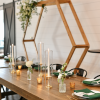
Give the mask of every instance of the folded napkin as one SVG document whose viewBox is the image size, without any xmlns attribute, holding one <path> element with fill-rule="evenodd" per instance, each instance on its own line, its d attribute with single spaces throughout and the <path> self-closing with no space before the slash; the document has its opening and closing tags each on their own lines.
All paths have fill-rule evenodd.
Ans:
<svg viewBox="0 0 100 100">
<path fill-rule="evenodd" d="M 68 76 L 70 76 L 74 74 L 75 73 L 71 72 L 65 71 L 65 75 Z M 59 75 L 59 72 L 53 72 L 54 75 L 57 76 Z"/>
<path fill-rule="evenodd" d="M 22 69 L 27 69 L 28 67 L 26 65 L 22 65 Z M 33 67 L 31 68 L 37 67 L 38 69 L 38 65 L 33 65 L 35 64 L 31 65 Z M 16 65 L 16 69 L 18 69 L 18 65 Z"/>
<path fill-rule="evenodd" d="M 78 93 L 83 94 L 84 98 L 91 99 L 93 99 L 100 98 L 100 93 L 97 93 L 96 91 L 96 93 L 86 88 L 87 89 L 78 90 L 74 90 L 75 93 L 76 91 L 76 95 Z"/>
<path fill-rule="evenodd" d="M 89 81 L 84 80 L 83 83 L 85 84 L 92 85 L 96 84 L 100 84 L 100 79 L 95 79 L 97 80 Z"/>
</svg>

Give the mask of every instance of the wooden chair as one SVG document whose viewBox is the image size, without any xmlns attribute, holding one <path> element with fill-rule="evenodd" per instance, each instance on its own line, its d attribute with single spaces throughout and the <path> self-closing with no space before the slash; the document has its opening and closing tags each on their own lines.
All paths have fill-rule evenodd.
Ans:
<svg viewBox="0 0 100 100">
<path fill-rule="evenodd" d="M 57 70 L 61 69 L 62 65 L 60 64 L 54 64 L 52 65 L 56 65 L 56 70 Z"/>
<path fill-rule="evenodd" d="M 73 70 L 77 70 L 77 73 L 75 73 L 79 76 L 86 77 L 87 75 L 87 71 L 85 69 L 79 68 L 72 68 L 74 69 L 70 69 L 68 72 L 72 71 Z M 85 71 L 85 76 L 83 76 L 84 74 Z"/>
</svg>

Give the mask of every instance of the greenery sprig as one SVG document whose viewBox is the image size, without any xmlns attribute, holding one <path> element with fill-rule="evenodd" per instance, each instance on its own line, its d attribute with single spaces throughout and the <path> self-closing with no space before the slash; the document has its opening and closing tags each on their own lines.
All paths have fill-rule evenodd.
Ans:
<svg viewBox="0 0 100 100">
<path fill-rule="evenodd" d="M 62 83 L 63 83 L 66 77 L 66 75 L 64 69 L 66 67 L 67 63 L 64 63 L 61 69 L 58 77 L 58 82 L 60 79 Z"/>
<path fill-rule="evenodd" d="M 26 25 L 26 21 L 29 20 L 28 25 L 28 26 L 32 24 L 31 23 L 32 15 L 39 15 L 39 13 L 37 11 L 37 6 L 38 2 L 43 1 L 44 0 L 34 0 L 36 1 L 32 0 L 23 0 L 20 2 L 16 4 L 18 5 L 17 8 L 19 9 L 19 13 L 17 13 L 17 16 L 20 16 L 18 18 L 21 23 L 21 27 L 24 31 Z M 44 12 L 47 12 L 47 9 L 43 3 L 42 7 L 44 8 Z"/>
</svg>

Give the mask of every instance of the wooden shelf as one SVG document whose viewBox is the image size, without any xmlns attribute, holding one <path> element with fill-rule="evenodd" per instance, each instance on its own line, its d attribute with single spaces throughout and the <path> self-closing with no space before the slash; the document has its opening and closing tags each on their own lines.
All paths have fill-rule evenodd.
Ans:
<svg viewBox="0 0 100 100">
<path fill-rule="evenodd" d="M 84 48 L 89 46 L 87 45 L 76 45 L 73 47 L 80 48 Z"/>
<path fill-rule="evenodd" d="M 31 39 L 27 40 L 23 40 L 23 42 L 33 42 L 34 40 L 35 39 Z"/>
</svg>

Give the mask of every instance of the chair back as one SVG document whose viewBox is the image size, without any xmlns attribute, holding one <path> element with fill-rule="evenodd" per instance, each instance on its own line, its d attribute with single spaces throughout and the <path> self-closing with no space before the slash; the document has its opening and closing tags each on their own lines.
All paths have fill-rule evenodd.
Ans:
<svg viewBox="0 0 100 100">
<path fill-rule="evenodd" d="M 68 71 L 69 72 L 73 70 L 77 70 L 77 73 L 75 73 L 79 76 L 82 76 L 83 78 L 84 72 L 86 73 L 84 77 L 88 76 L 87 75 L 87 71 L 81 68 L 74 68 Z"/>
<path fill-rule="evenodd" d="M 56 70 L 57 70 L 61 69 L 62 65 L 60 64 L 54 64 L 52 65 L 56 65 Z"/>
<path fill-rule="evenodd" d="M 98 75 L 95 77 L 93 78 L 96 79 L 98 77 L 100 77 L 100 75 Z"/>
<path fill-rule="evenodd" d="M 21 61 L 25 61 L 27 59 L 23 56 L 19 56 L 21 57 L 16 58 L 16 60 L 19 58 L 21 58 Z"/>
</svg>

